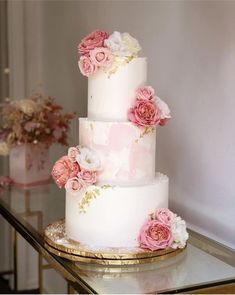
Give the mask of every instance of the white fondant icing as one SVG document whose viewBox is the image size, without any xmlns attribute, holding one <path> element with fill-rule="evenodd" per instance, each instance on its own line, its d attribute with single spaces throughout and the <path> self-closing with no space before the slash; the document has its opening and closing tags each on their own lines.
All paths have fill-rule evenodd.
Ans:
<svg viewBox="0 0 235 295">
<path fill-rule="evenodd" d="M 108 120 L 127 121 L 127 111 L 132 105 L 135 99 L 135 92 L 138 87 L 146 84 L 147 72 L 147 63 L 146 58 L 135 58 L 127 64 L 120 66 L 116 72 L 110 76 L 106 73 L 102 71 L 99 71 L 94 75 L 88 78 L 88 118 L 92 119 L 108 121 Z"/>
<path fill-rule="evenodd" d="M 130 122 L 112 122 L 94 121 L 84 118 L 79 118 L 79 144 L 89 148 L 97 153 L 101 161 L 101 170 L 98 175 L 98 181 L 105 182 L 112 184 L 123 185 L 134 185 L 145 184 L 153 180 L 155 176 L 155 151 L 156 133 L 155 129 L 142 136 L 144 129 L 137 127 Z"/>
<path fill-rule="evenodd" d="M 150 184 L 142 186 L 123 187 L 117 186 L 105 189 L 100 189 L 100 195 L 90 201 L 85 213 L 80 212 L 79 204 L 84 196 L 84 192 L 78 192 L 75 196 L 66 192 L 66 232 L 69 238 L 73 239 L 92 246 L 111 247 L 135 247 L 139 245 L 137 239 L 140 229 L 149 215 L 159 208 L 168 207 L 168 176 L 162 177 L 162 174 L 157 174 L 155 180 Z M 99 186 L 93 186 L 99 189 Z"/>
</svg>

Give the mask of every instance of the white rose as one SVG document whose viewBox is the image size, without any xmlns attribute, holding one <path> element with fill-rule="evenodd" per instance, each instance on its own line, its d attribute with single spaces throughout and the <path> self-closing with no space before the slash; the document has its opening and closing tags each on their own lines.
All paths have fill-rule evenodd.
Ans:
<svg viewBox="0 0 235 295">
<path fill-rule="evenodd" d="M 22 99 L 16 102 L 19 107 L 23 113 L 27 114 L 28 115 L 32 115 L 35 111 L 36 113 L 37 108 L 37 104 L 33 100 L 27 99 Z"/>
<path fill-rule="evenodd" d="M 171 119 L 170 110 L 167 104 L 162 100 L 158 97 L 156 97 L 156 104 L 159 109 L 160 109 L 161 113 L 161 119 L 165 119 L 166 118 L 170 119 L 170 117 Z"/>
<path fill-rule="evenodd" d="M 105 46 L 111 51 L 113 55 L 121 57 L 137 56 L 138 52 L 141 48 L 137 40 L 135 39 L 127 33 L 120 34 L 122 33 L 115 31 L 114 33 L 109 36 L 109 38 L 104 41 Z"/>
<path fill-rule="evenodd" d="M 130 53 L 128 56 L 137 56 L 138 52 L 142 49 L 141 48 L 138 41 L 129 34 L 127 33 L 123 33 L 122 35 L 122 39 L 124 44 L 126 48 L 126 51 Z"/>
<path fill-rule="evenodd" d="M 5 156 L 7 156 L 9 153 L 9 148 L 6 142 L 0 142 L 0 155 Z"/>
<path fill-rule="evenodd" d="M 80 153 L 76 156 L 76 160 L 80 166 L 82 168 L 89 171 L 97 171 L 101 169 L 101 163 L 99 158 L 95 152 L 90 150 L 90 149 L 83 147 L 81 148 L 79 148 Z"/>
<path fill-rule="evenodd" d="M 178 216 L 173 219 L 171 226 L 172 235 L 174 240 L 172 245 L 170 246 L 175 249 L 180 248 L 184 248 L 186 245 L 186 241 L 187 241 L 189 236 L 187 231 L 186 229 L 186 225 L 185 221 L 180 217 Z"/>
</svg>

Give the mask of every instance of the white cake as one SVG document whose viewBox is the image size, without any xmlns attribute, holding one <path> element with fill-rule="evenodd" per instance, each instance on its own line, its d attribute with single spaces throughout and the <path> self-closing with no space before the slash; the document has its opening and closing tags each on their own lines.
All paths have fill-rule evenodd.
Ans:
<svg viewBox="0 0 235 295">
<path fill-rule="evenodd" d="M 66 188 L 66 210 L 65 219 L 66 233 L 69 238 L 93 247 L 107 247 L 128 248 L 139 247 L 150 250 L 166 249 L 170 247 L 181 248 L 185 246 L 187 235 L 185 228 L 185 222 L 168 209 L 168 176 L 155 172 L 156 130 L 159 126 L 163 126 L 170 117 L 170 112 L 168 107 L 161 99 L 156 96 L 152 87 L 146 85 L 147 62 L 145 58 L 138 58 L 137 54 L 140 48 L 137 40 L 126 33 L 122 34 L 115 32 L 110 36 L 104 31 L 95 31 L 82 40 L 79 46 L 79 52 L 82 56 L 79 61 L 79 67 L 82 73 L 88 77 L 88 118 L 79 118 L 79 146 L 70 148 L 67 155 L 58 160 L 53 169 L 52 174 L 58 186 Z"/>
</svg>

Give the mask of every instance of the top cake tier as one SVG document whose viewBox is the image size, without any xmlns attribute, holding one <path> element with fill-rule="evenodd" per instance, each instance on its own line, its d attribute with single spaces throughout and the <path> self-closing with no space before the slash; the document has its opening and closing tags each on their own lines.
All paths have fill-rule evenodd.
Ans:
<svg viewBox="0 0 235 295">
<path fill-rule="evenodd" d="M 127 117 L 128 109 L 133 105 L 135 98 L 135 92 L 138 87 L 146 84 L 147 74 L 147 62 L 146 58 L 134 58 L 129 62 L 119 67 L 115 73 L 108 74 L 103 71 L 99 71 L 88 78 L 88 118 L 93 120 L 114 121 L 127 121 Z"/>
<path fill-rule="evenodd" d="M 95 30 L 82 39 L 78 46 L 79 59 L 78 64 L 81 73 L 88 78 L 88 119 L 93 121 L 114 122 L 125 122 L 130 121 L 144 132 L 148 131 L 148 129 L 158 125 L 164 126 L 171 117 L 167 104 L 158 97 L 153 87 L 146 84 L 147 76 L 147 60 L 143 57 L 137 57 L 141 49 L 139 42 L 128 33 L 122 33 L 115 31 L 110 35 L 105 31 L 99 30 Z"/>
</svg>

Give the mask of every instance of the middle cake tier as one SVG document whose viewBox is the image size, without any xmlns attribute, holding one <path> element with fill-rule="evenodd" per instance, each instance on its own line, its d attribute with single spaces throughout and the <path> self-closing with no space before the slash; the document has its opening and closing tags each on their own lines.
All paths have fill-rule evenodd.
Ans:
<svg viewBox="0 0 235 295">
<path fill-rule="evenodd" d="M 87 118 L 79 118 L 79 145 L 87 147 L 96 152 L 100 159 L 102 168 L 99 174 L 99 181 L 111 184 L 126 185 L 136 185 L 145 184 L 150 182 L 155 178 L 156 129 L 155 127 L 146 129 L 139 128 L 130 122 L 107 122 L 90 120 Z"/>
</svg>

